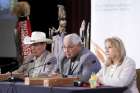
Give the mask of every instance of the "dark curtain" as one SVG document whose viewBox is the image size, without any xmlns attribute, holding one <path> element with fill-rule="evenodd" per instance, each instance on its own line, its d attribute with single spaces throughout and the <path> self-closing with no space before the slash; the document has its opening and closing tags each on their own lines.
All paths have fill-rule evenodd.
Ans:
<svg viewBox="0 0 140 93">
<path fill-rule="evenodd" d="M 58 26 L 58 22 L 57 17 L 58 19 L 57 14 L 58 16 L 57 11 L 57 5 L 58 1 L 56 0 L 17 0 L 20 1 L 26 1 L 30 4 L 31 8 L 30 18 L 32 29 L 32 31 L 42 31 L 46 33 L 47 36 L 47 38 L 49 33 L 48 28 L 52 26 L 56 27 Z"/>
<path fill-rule="evenodd" d="M 79 29 L 81 25 L 83 19 L 85 19 L 86 23 L 86 27 L 87 27 L 87 23 L 90 22 L 91 18 L 91 0 L 18 0 L 21 1 L 28 1 L 31 6 L 31 13 L 30 17 L 32 29 L 32 31 L 42 31 L 46 33 L 48 37 L 49 32 L 48 29 L 48 28 L 52 26 L 55 26 L 53 27 L 58 28 L 58 10 L 57 5 L 60 4 L 64 5 L 64 6 L 66 10 L 67 30 L 68 33 L 78 33 L 79 35 Z"/>
<path fill-rule="evenodd" d="M 83 19 L 85 19 L 86 23 L 86 26 L 89 21 L 90 23 L 91 17 L 91 0 L 64 0 L 64 4 L 66 9 L 67 15 L 67 19 L 68 23 L 67 30 L 69 33 L 75 33 L 73 32 L 79 33 L 79 29 L 81 25 Z"/>
<path fill-rule="evenodd" d="M 58 1 L 56 0 L 17 0 L 20 1 L 26 1 L 30 4 L 31 8 L 30 18 L 31 24 L 32 32 L 35 31 L 40 31 L 45 32 L 47 37 L 49 37 L 49 28 L 53 26 L 53 27 L 57 28 L 58 26 L 58 15 L 57 10 L 58 12 L 57 5 Z M 48 43 L 47 50 L 51 51 L 51 45 L 49 44 Z"/>
<path fill-rule="evenodd" d="M 82 20 L 85 19 L 87 24 L 87 22 L 90 22 L 91 16 L 91 0 L 18 0 L 21 1 L 28 1 L 31 6 L 31 13 L 30 18 L 32 26 L 33 31 L 38 30 L 46 32 L 47 36 L 48 34 L 48 27 L 49 27 L 53 26 L 57 28 L 58 26 L 58 13 L 57 4 L 61 4 L 65 6 L 67 18 L 67 31 L 68 33 L 72 33 L 74 32 L 79 33 L 79 29 L 81 25 Z"/>
</svg>

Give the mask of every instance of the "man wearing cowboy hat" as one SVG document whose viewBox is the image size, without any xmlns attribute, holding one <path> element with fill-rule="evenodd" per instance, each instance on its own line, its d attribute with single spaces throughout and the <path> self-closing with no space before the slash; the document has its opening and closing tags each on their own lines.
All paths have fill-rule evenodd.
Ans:
<svg viewBox="0 0 140 93">
<path fill-rule="evenodd" d="M 23 65 L 20 66 L 19 69 L 18 69 L 12 73 L 24 73 L 24 75 L 28 75 L 30 77 L 38 77 L 43 75 L 44 77 L 44 75 L 47 76 L 53 71 L 57 63 L 56 58 L 57 57 L 55 57 L 50 53 L 46 49 L 47 46 L 46 43 L 49 44 L 53 42 L 51 40 L 46 38 L 46 34 L 44 32 L 40 32 L 34 31 L 36 32 L 32 32 L 31 37 L 26 37 L 23 42 L 25 43 L 23 44 L 30 44 L 31 46 L 31 50 L 32 54 L 26 57 L 24 61 Z"/>
</svg>

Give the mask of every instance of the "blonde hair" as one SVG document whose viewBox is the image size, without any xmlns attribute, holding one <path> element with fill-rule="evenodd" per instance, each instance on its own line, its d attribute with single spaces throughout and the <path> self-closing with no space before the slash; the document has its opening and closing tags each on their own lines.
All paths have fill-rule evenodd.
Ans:
<svg viewBox="0 0 140 93">
<path fill-rule="evenodd" d="M 29 16 L 30 14 L 30 6 L 28 2 L 24 1 L 19 1 L 21 2 L 17 2 L 15 6 L 14 6 L 12 11 L 13 13 L 14 14 L 19 17 L 24 16 Z"/>
<path fill-rule="evenodd" d="M 118 59 L 119 63 L 119 64 L 123 64 L 122 63 L 126 55 L 126 51 L 123 43 L 121 39 L 117 37 L 110 37 L 112 38 L 107 38 L 105 41 L 105 43 L 110 42 L 112 46 L 113 47 L 114 47 L 118 50 L 119 56 L 118 58 L 120 59 Z M 112 64 L 113 63 L 112 60 L 108 59 L 107 58 L 106 66 L 108 66 Z"/>
</svg>

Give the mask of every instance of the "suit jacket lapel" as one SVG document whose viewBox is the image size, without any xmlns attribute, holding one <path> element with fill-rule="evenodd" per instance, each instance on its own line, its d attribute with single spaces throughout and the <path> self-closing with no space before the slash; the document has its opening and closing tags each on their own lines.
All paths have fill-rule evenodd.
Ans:
<svg viewBox="0 0 140 93">
<path fill-rule="evenodd" d="M 79 73 L 81 69 L 81 64 L 80 59 L 81 53 L 80 51 L 79 56 L 78 54 L 74 61 L 74 66 L 72 70 L 74 75 L 80 74 Z"/>
<path fill-rule="evenodd" d="M 77 61 L 75 62 L 74 63 L 72 70 L 73 73 L 77 71 L 78 69 L 77 68 L 79 64 L 79 62 Z"/>
<path fill-rule="evenodd" d="M 67 59 L 64 58 L 62 62 L 60 64 L 60 73 L 66 75 L 70 74 L 69 73 L 70 65 L 70 61 L 71 60 Z"/>
</svg>

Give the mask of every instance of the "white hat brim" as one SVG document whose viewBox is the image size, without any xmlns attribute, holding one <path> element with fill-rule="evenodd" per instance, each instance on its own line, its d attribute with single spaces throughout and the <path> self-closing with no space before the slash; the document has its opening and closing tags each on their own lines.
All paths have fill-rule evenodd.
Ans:
<svg viewBox="0 0 140 93">
<path fill-rule="evenodd" d="M 38 40 L 31 40 L 31 37 L 27 36 L 26 36 L 23 41 L 24 44 L 32 44 L 36 43 L 45 42 L 48 44 L 51 44 L 52 42 L 52 40 L 50 39 Z"/>
</svg>

